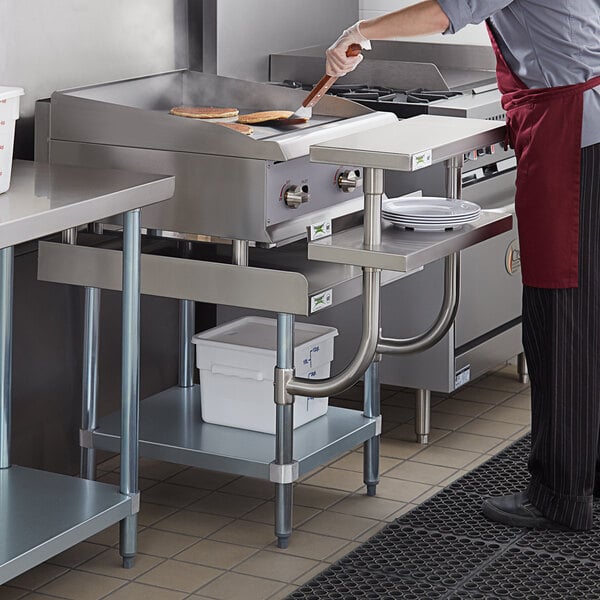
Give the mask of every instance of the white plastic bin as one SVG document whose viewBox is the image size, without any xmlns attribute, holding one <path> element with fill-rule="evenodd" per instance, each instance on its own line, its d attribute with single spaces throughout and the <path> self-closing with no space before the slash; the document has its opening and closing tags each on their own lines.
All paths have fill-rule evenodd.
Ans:
<svg viewBox="0 0 600 600">
<path fill-rule="evenodd" d="M 196 362 L 200 375 L 202 417 L 205 422 L 267 433 L 275 434 L 274 369 L 276 364 L 277 320 L 257 317 L 244 317 L 193 336 L 193 342 L 196 346 Z M 335 328 L 302 323 L 296 323 L 294 336 L 295 340 L 294 361 L 297 376 L 320 379 L 328 377 L 334 353 L 334 338 L 338 333 Z M 328 398 L 295 397 L 294 410 L 294 427 L 298 427 L 325 414 L 328 408 Z"/>
<path fill-rule="evenodd" d="M 19 118 L 19 109 L 20 97 L 25 93 L 22 88 L 0 86 L 0 194 L 5 192 L 9 189 L 12 167 L 15 127 L 16 120 Z"/>
</svg>

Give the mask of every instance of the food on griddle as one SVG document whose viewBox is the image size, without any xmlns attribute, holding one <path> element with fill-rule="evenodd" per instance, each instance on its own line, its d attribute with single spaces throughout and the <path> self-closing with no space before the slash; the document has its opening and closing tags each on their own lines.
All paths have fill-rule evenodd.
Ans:
<svg viewBox="0 0 600 600">
<path fill-rule="evenodd" d="M 234 108 L 210 107 L 184 106 L 178 106 L 170 109 L 170 114 L 183 117 L 201 119 L 236 117 L 239 113 L 238 109 Z"/>
<path fill-rule="evenodd" d="M 237 118 L 239 123 L 254 124 L 264 123 L 276 121 L 284 121 L 288 119 L 293 115 L 293 111 L 262 111 L 253 113 L 241 115 Z"/>
<path fill-rule="evenodd" d="M 220 125 L 241 133 L 245 135 L 250 135 L 254 132 L 253 128 L 245 124 L 239 123 L 217 123 Z"/>
</svg>

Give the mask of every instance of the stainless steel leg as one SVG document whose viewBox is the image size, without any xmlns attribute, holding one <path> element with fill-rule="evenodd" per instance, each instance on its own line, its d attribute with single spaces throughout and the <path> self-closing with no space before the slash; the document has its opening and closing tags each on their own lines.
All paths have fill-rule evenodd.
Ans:
<svg viewBox="0 0 600 600">
<path fill-rule="evenodd" d="M 423 444 L 428 444 L 430 431 L 430 419 L 431 393 L 429 390 L 421 389 L 416 389 L 416 405 L 415 430 L 417 442 Z"/>
<path fill-rule="evenodd" d="M 529 379 L 528 368 L 526 358 L 524 353 L 520 353 L 517 358 L 517 366 L 519 381 L 524 384 L 529 384 Z"/>
<path fill-rule="evenodd" d="M 10 247 L 0 250 L 0 469 L 10 468 L 11 416 L 12 368 L 12 352 L 13 292 L 14 248 Z"/>
<path fill-rule="evenodd" d="M 275 532 L 279 548 L 287 548 L 292 530 L 293 490 L 293 483 L 276 483 L 275 506 Z M 276 435 L 275 464 L 280 465 L 290 465 L 293 461 L 293 403 L 285 405 L 277 404 L 276 409 Z M 294 337 L 294 316 L 287 314 L 277 314 L 277 368 L 293 369 Z"/>
<path fill-rule="evenodd" d="M 123 247 L 123 279 L 122 310 L 123 329 L 122 346 L 122 388 L 120 490 L 123 494 L 134 495 L 138 494 L 138 449 L 139 427 L 139 386 L 140 364 L 140 251 L 141 245 L 140 222 L 140 209 L 125 213 L 124 218 Z M 123 558 L 123 567 L 128 568 L 133 567 L 137 546 L 137 513 L 120 521 L 120 553 Z"/>
<path fill-rule="evenodd" d="M 376 355 L 375 359 L 365 374 L 364 391 L 364 413 L 366 417 L 373 418 L 380 417 L 381 412 L 380 407 L 380 379 L 379 375 L 380 355 Z M 367 496 L 376 496 L 376 488 L 379 481 L 379 465 L 380 443 L 380 435 L 376 435 L 364 443 L 364 461 L 363 466 L 364 482 L 367 488 Z"/>
<path fill-rule="evenodd" d="M 82 410 L 82 432 L 93 432 L 97 426 L 98 365 L 99 349 L 99 327 L 101 296 L 100 288 L 86 287 L 85 292 L 84 325 L 83 354 Z M 80 459 L 80 477 L 94 481 L 96 473 L 96 457 L 94 448 L 82 447 Z"/>
<path fill-rule="evenodd" d="M 192 338 L 195 332 L 195 305 L 194 301 L 186 300 L 179 300 L 179 371 L 178 386 L 184 388 L 191 388 L 194 384 L 194 347 L 192 342 Z"/>
</svg>

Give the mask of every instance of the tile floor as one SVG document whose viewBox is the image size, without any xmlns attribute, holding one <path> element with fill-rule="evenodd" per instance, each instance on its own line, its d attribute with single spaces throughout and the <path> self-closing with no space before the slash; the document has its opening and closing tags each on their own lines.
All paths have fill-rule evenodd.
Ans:
<svg viewBox="0 0 600 600">
<path fill-rule="evenodd" d="M 143 460 L 140 466 L 142 501 L 139 523 L 139 552 L 133 570 L 122 570 L 117 548 L 118 526 L 109 529 L 0 587 L 0 600 L 30 599 L 95 600 L 280 600 L 380 529 L 525 434 L 529 428 L 529 387 L 519 384 L 514 366 L 502 367 L 450 396 L 436 395 L 432 398 L 432 426 L 431 445 L 424 447 L 413 442 L 413 395 L 404 390 L 385 387 L 382 391 L 383 434 L 381 444 L 381 481 L 375 499 L 364 495 L 361 447 L 305 476 L 295 487 L 294 532 L 287 551 L 276 548 L 273 530 L 273 486 L 268 482 L 195 469 L 162 462 Z M 359 385 L 331 403 L 360 409 L 363 390 Z M 117 482 L 117 461 L 114 457 L 100 464 L 99 480 Z"/>
</svg>

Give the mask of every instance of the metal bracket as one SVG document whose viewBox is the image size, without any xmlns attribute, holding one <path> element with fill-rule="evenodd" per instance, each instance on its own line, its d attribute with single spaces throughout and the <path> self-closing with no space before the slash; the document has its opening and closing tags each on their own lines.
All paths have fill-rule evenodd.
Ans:
<svg viewBox="0 0 600 600">
<path fill-rule="evenodd" d="M 275 393 L 275 401 L 276 405 L 294 405 L 294 395 L 287 392 L 287 383 L 292 380 L 295 374 L 295 369 L 286 369 L 275 367 L 274 381 Z"/>
<path fill-rule="evenodd" d="M 92 449 L 94 448 L 93 440 L 93 436 L 94 430 L 80 429 L 79 434 L 79 443 L 81 448 Z"/>
<path fill-rule="evenodd" d="M 382 431 L 382 416 L 380 415 L 376 417 L 376 435 L 379 436 L 381 435 Z"/>
<path fill-rule="evenodd" d="M 296 460 L 289 464 L 285 464 L 281 465 L 274 462 L 270 463 L 270 471 L 269 478 L 271 482 L 283 484 L 293 483 L 299 479 L 299 464 Z"/>
<path fill-rule="evenodd" d="M 138 493 L 132 494 L 129 495 L 132 501 L 132 507 L 131 514 L 133 515 L 139 513 L 140 509 L 140 498 L 141 496 L 139 492 Z"/>
</svg>

